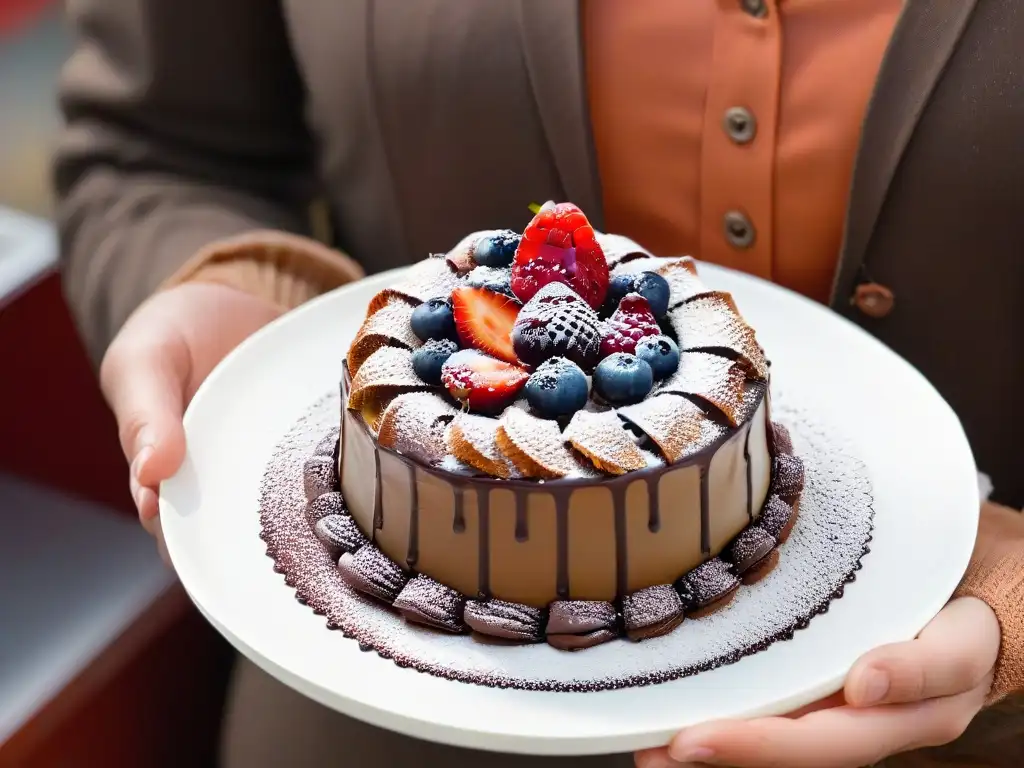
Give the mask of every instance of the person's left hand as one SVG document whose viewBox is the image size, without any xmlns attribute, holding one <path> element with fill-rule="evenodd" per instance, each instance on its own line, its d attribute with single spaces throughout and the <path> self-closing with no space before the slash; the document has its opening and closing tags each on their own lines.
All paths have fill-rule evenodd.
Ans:
<svg viewBox="0 0 1024 768">
<path fill-rule="evenodd" d="M 742 721 L 718 721 L 691 727 L 678 734 L 667 747 L 636 753 L 637 768 L 674 768 L 699 765 L 730 766 L 734 768 L 859 768 L 904 751 L 947 743 L 959 737 L 984 705 L 993 679 L 993 672 L 1000 645 L 1000 627 L 991 607 L 974 597 L 953 600 L 914 641 L 882 647 L 865 655 L 853 667 L 840 694 L 791 715 Z"/>
</svg>

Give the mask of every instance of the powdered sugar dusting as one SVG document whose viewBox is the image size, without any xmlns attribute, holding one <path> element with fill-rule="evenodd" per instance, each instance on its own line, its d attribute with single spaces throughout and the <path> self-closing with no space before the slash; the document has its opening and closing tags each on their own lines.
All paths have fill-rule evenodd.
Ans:
<svg viewBox="0 0 1024 768">
<path fill-rule="evenodd" d="M 601 233 L 595 231 L 595 237 L 603 252 L 607 263 L 610 267 L 634 259 L 652 258 L 651 253 L 631 239 L 622 235 Z"/>
<path fill-rule="evenodd" d="M 507 478 L 516 477 L 519 473 L 498 447 L 497 440 L 499 421 L 494 418 L 464 412 L 460 412 L 446 430 L 444 438 L 449 451 L 462 463 L 495 477 Z"/>
<path fill-rule="evenodd" d="M 754 330 L 742 319 L 730 294 L 717 291 L 689 301 L 670 311 L 669 315 L 680 338 L 680 346 L 684 351 L 727 350 L 738 356 L 750 369 L 753 374 L 762 379 L 767 378 L 767 364 L 763 352 L 757 342 Z"/>
<path fill-rule="evenodd" d="M 582 410 L 575 414 L 567 427 L 563 436 L 568 441 L 601 471 L 611 474 L 620 474 L 644 468 L 649 465 L 642 452 L 625 428 L 622 421 L 614 411 L 595 413 Z"/>
<path fill-rule="evenodd" d="M 665 278 L 669 285 L 670 292 L 669 306 L 673 307 L 700 296 L 707 295 L 713 291 L 699 278 L 695 261 L 691 257 L 653 258 L 628 261 L 619 265 L 613 271 L 613 275 L 626 274 L 634 274 L 646 271 L 654 272 Z"/>
<path fill-rule="evenodd" d="M 576 653 L 566 653 L 543 644 L 511 647 L 475 643 L 471 638 L 431 632 L 409 626 L 397 613 L 353 592 L 343 582 L 324 545 L 316 539 L 304 518 L 301 466 L 314 445 L 336 420 L 339 406 L 337 393 L 319 401 L 281 442 L 269 464 L 261 491 L 263 537 L 276 567 L 301 600 L 327 619 L 327 624 L 384 657 L 429 674 L 470 683 L 535 690 L 588 691 L 646 685 L 674 679 L 733 662 L 787 638 L 827 608 L 853 578 L 870 540 L 872 514 L 869 478 L 862 463 L 851 456 L 836 431 L 819 424 L 775 398 L 772 415 L 788 425 L 797 454 L 806 460 L 806 484 L 797 521 L 789 540 L 781 547 L 779 565 L 758 583 L 741 588 L 728 606 L 706 618 L 688 619 L 672 633 L 637 644 L 615 641 Z"/>
<path fill-rule="evenodd" d="M 673 394 L 662 394 L 620 409 L 619 414 L 637 427 L 655 443 L 668 461 L 674 462 L 706 445 L 725 432 L 722 428 L 710 421 L 700 408 L 682 396 Z"/>
<path fill-rule="evenodd" d="M 352 344 L 348 356 L 349 371 L 354 375 L 369 356 L 382 346 L 387 345 L 404 347 L 410 349 L 417 349 L 422 343 L 412 331 L 411 322 L 414 306 L 406 300 L 392 296 L 384 306 L 365 319 Z"/>
<path fill-rule="evenodd" d="M 576 476 L 597 475 L 592 470 L 580 464 L 565 443 L 557 422 L 539 418 L 520 408 L 512 406 L 502 414 L 497 439 L 500 448 L 522 474 L 527 477 L 556 478 L 571 475 Z"/>
<path fill-rule="evenodd" d="M 722 412 L 734 427 L 738 424 L 739 412 L 743 403 L 743 390 L 746 377 L 741 366 L 734 361 L 724 357 L 704 352 L 685 352 L 680 355 L 680 361 L 676 372 L 658 388 L 658 392 L 695 395 L 700 397 L 712 404 Z"/>
<path fill-rule="evenodd" d="M 390 402 L 380 418 L 378 440 L 381 444 L 428 464 L 439 463 L 447 453 L 444 437 L 445 427 L 459 412 L 441 398 L 432 393 L 417 392 L 400 395 Z"/>
<path fill-rule="evenodd" d="M 392 347 L 381 347 L 370 356 L 354 376 L 349 397 L 348 407 L 357 409 L 381 395 L 383 390 L 388 390 L 395 394 L 402 391 L 422 390 L 431 389 L 416 374 L 412 364 L 412 353 L 407 349 Z"/>
</svg>

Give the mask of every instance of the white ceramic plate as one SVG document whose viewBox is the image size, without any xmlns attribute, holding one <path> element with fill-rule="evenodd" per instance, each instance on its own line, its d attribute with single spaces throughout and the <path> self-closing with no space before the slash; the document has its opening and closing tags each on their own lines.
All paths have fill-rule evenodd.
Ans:
<svg viewBox="0 0 1024 768">
<path fill-rule="evenodd" d="M 533 754 L 596 754 L 622 752 L 664 744 L 679 727 L 714 718 L 781 714 L 836 691 L 856 658 L 876 645 L 913 638 L 948 600 L 967 566 L 977 526 L 978 490 L 974 461 L 956 415 L 918 372 L 866 333 L 817 304 L 765 282 L 708 265 L 700 265 L 706 284 L 731 291 L 773 360 L 773 386 L 785 388 L 788 400 L 812 399 L 827 423 L 840 425 L 857 456 L 867 463 L 875 498 L 876 524 L 871 554 L 845 596 L 793 638 L 726 667 L 656 686 L 583 694 L 506 690 L 452 682 L 394 665 L 325 627 L 324 619 L 299 603 L 265 553 L 258 514 L 260 481 L 274 446 L 313 402 L 338 384 L 343 356 L 373 294 L 400 277 L 397 271 L 374 277 L 314 300 L 253 336 L 227 358 L 200 389 L 184 417 L 189 449 L 184 468 L 161 488 L 161 515 L 169 553 L 186 590 L 209 621 L 243 653 L 270 674 L 315 700 L 350 715 L 413 736 L 461 746 Z"/>
</svg>

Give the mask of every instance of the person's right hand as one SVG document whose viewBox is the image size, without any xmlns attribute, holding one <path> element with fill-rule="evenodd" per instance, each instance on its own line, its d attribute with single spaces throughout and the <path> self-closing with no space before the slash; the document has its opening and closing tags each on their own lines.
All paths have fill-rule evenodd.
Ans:
<svg viewBox="0 0 1024 768">
<path fill-rule="evenodd" d="M 281 314 L 281 308 L 271 302 L 226 286 L 196 283 L 181 285 L 153 295 L 133 313 L 107 350 L 100 369 L 101 388 L 117 420 L 121 445 L 130 466 L 130 489 L 143 526 L 156 538 L 161 556 L 167 561 L 158 515 L 158 485 L 173 476 L 181 465 L 185 451 L 185 437 L 182 422 L 184 410 L 201 383 L 223 357 L 249 335 Z"/>
</svg>

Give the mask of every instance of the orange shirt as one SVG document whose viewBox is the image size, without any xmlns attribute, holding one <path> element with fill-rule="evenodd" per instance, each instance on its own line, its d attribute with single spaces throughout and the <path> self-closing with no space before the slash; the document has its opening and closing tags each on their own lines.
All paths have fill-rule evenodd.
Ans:
<svg viewBox="0 0 1024 768">
<path fill-rule="evenodd" d="M 883 55 L 904 0 L 585 0 L 583 16 L 585 58 L 592 124 L 603 193 L 606 229 L 628 235 L 662 256 L 683 253 L 769 279 L 823 302 L 828 298 L 842 238 L 848 193 L 861 125 Z"/>
</svg>

